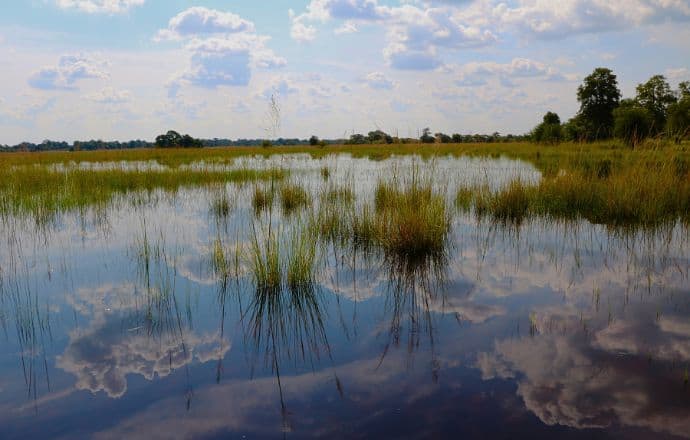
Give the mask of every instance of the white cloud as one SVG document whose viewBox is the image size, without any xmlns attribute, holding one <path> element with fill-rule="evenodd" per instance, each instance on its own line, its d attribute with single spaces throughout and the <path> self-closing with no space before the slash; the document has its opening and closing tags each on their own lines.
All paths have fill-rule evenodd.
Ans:
<svg viewBox="0 0 690 440">
<path fill-rule="evenodd" d="M 486 85 L 488 79 L 494 78 L 498 78 L 502 85 L 510 87 L 516 86 L 513 80 L 523 78 L 543 78 L 547 80 L 564 80 L 564 76 L 555 69 L 541 62 L 523 58 L 515 58 L 508 63 L 486 62 L 472 62 L 459 66 L 446 66 L 445 70 L 451 73 L 455 78 L 455 84 L 461 87 Z"/>
<path fill-rule="evenodd" d="M 397 86 L 395 82 L 389 79 L 381 72 L 371 72 L 365 76 L 362 80 L 364 82 L 373 89 L 382 90 L 390 90 Z"/>
<path fill-rule="evenodd" d="M 84 98 L 98 103 L 109 104 L 116 104 L 123 103 L 131 101 L 132 97 L 131 92 L 124 90 L 116 90 L 111 87 L 106 87 L 99 91 L 85 95 Z"/>
<path fill-rule="evenodd" d="M 355 23 L 350 21 L 346 21 L 343 25 L 339 27 L 334 30 L 334 34 L 338 35 L 354 33 L 358 32 L 358 29 Z"/>
<path fill-rule="evenodd" d="M 169 96 L 174 97 L 182 86 L 190 85 L 213 89 L 222 86 L 245 86 L 249 84 L 253 68 L 273 69 L 285 66 L 287 62 L 284 58 L 278 56 L 265 45 L 271 37 L 257 34 L 253 23 L 235 14 L 201 7 L 192 7 L 178 14 L 170 20 L 167 28 L 159 31 L 155 38 L 156 41 L 171 40 L 186 40 L 185 49 L 191 54 L 189 68 L 176 75 L 168 82 Z"/>
<path fill-rule="evenodd" d="M 332 20 L 345 20 L 342 26 L 335 29 L 335 35 L 356 32 L 358 24 L 377 23 L 383 26 L 386 30 L 387 45 L 383 53 L 386 60 L 393 68 L 409 70 L 427 70 L 435 68 L 442 63 L 437 54 L 439 47 L 454 50 L 484 46 L 494 43 L 498 38 L 490 31 L 464 21 L 462 16 L 456 14 L 457 10 L 456 6 L 430 7 L 423 7 L 407 4 L 396 7 L 380 6 L 376 0 L 312 0 L 303 14 L 297 15 L 291 11 L 292 28 L 291 36 L 298 41 L 310 41 L 316 38 L 316 28 L 305 23 L 326 22 Z"/>
<path fill-rule="evenodd" d="M 196 37 L 202 35 L 222 34 L 245 33 L 254 33 L 255 27 L 253 23 L 231 12 L 224 12 L 203 7 L 192 7 L 178 14 L 169 20 L 168 27 L 159 31 L 156 37 L 157 40 L 177 40 L 189 37 Z"/>
<path fill-rule="evenodd" d="M 665 70 L 665 74 L 669 79 L 674 80 L 682 80 L 686 79 L 690 77 L 690 70 L 684 67 L 678 68 L 669 68 Z"/>
<path fill-rule="evenodd" d="M 107 78 L 108 74 L 104 70 L 106 63 L 84 55 L 64 55 L 60 58 L 57 66 L 46 66 L 33 73 L 29 78 L 28 82 L 31 87 L 46 90 L 72 90 L 76 89 L 76 82 L 83 79 L 103 78 Z"/>
<path fill-rule="evenodd" d="M 56 0 L 56 4 L 59 8 L 66 9 L 74 9 L 88 13 L 105 13 L 114 14 L 126 12 L 131 8 L 136 6 L 140 6 L 144 4 L 146 0 Z"/>
<path fill-rule="evenodd" d="M 316 28 L 312 26 L 306 25 L 300 22 L 297 22 L 292 25 L 290 33 L 291 37 L 298 42 L 302 42 L 311 41 L 316 38 Z"/>
<path fill-rule="evenodd" d="M 690 3 L 684 0 L 567 0 L 556 2 L 545 0 L 518 0 L 512 7 L 504 2 L 486 2 L 487 10 L 499 24 L 514 26 L 526 34 L 539 38 L 560 38 L 575 34 L 627 29 L 633 26 L 669 21 L 690 21 Z"/>
</svg>

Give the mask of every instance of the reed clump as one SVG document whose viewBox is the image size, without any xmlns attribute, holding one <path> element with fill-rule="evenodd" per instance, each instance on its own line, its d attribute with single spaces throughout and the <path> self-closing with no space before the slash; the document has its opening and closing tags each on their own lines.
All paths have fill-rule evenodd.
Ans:
<svg viewBox="0 0 690 440">
<path fill-rule="evenodd" d="M 357 204 L 350 198 L 355 196 L 350 188 L 331 189 L 326 192 L 315 220 L 320 238 L 366 252 L 381 251 L 390 259 L 421 260 L 431 257 L 435 258 L 445 254 L 448 249 L 451 217 L 443 191 L 434 191 L 431 177 L 423 177 L 417 168 L 413 168 L 409 177 L 402 179 L 395 176 L 388 180 L 381 180 L 376 184 L 373 203 Z"/>
<path fill-rule="evenodd" d="M 263 187 L 258 185 L 254 187 L 252 198 L 252 206 L 256 215 L 265 210 L 269 210 L 273 205 L 275 197 L 275 191 L 273 185 L 269 187 Z"/>
<path fill-rule="evenodd" d="M 445 254 L 447 250 L 450 230 L 451 219 L 444 195 L 433 191 L 431 179 L 424 179 L 414 171 L 407 182 L 400 182 L 395 178 L 389 182 L 379 182 L 375 191 L 376 229 L 379 243 L 387 254 L 408 260 L 421 260 L 430 257 L 436 258 Z"/>
<path fill-rule="evenodd" d="M 281 246 L 278 237 L 270 228 L 265 234 L 259 235 L 255 229 L 251 242 L 250 249 L 250 260 L 249 265 L 257 290 L 269 294 L 279 294 L 282 287 L 283 269 L 280 257 Z"/>
<path fill-rule="evenodd" d="M 281 206 L 284 214 L 289 215 L 299 208 L 308 206 L 311 202 L 311 198 L 305 189 L 300 185 L 292 183 L 284 183 L 280 188 Z"/>
</svg>

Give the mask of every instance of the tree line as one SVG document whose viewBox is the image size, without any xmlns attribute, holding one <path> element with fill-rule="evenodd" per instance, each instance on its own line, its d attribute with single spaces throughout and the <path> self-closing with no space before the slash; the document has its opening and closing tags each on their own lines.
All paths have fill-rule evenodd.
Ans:
<svg viewBox="0 0 690 440">
<path fill-rule="evenodd" d="M 550 111 L 545 114 L 540 124 L 535 127 L 531 134 L 534 141 L 548 143 L 556 143 L 562 141 L 591 141 L 614 138 L 620 139 L 630 146 L 635 146 L 649 137 L 660 137 L 667 138 L 679 143 L 690 134 L 690 81 L 681 82 L 676 90 L 672 90 L 664 75 L 655 75 L 645 82 L 637 85 L 636 94 L 633 98 L 622 99 L 616 75 L 609 68 L 596 68 L 577 89 L 577 99 L 580 104 L 580 108 L 577 114 L 563 124 L 558 115 Z"/>
</svg>

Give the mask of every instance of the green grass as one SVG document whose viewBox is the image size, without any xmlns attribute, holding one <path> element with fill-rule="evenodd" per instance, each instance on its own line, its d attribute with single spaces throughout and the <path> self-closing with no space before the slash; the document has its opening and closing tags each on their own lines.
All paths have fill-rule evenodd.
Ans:
<svg viewBox="0 0 690 440">
<path fill-rule="evenodd" d="M 92 206 L 104 206 L 112 202 L 115 197 L 135 193 L 151 193 L 157 189 L 173 194 L 183 187 L 210 186 L 229 182 L 240 183 L 252 181 L 283 179 L 287 174 L 286 170 L 279 169 L 259 170 L 247 169 L 240 169 L 228 171 L 180 170 L 151 171 L 127 170 L 120 168 L 100 171 L 72 169 L 65 171 L 54 171 L 42 166 L 29 166 L 14 168 L 0 167 L 0 178 L 2 182 L 0 189 L 0 216 L 14 215 L 19 216 L 28 215 L 40 223 L 48 222 L 59 213 L 80 210 Z M 225 207 L 217 206 L 222 211 Z"/>
<path fill-rule="evenodd" d="M 380 244 L 389 256 L 410 260 L 423 260 L 429 257 L 436 258 L 446 254 L 449 238 L 451 218 L 443 194 L 432 190 L 432 178 L 423 178 L 414 170 L 411 176 L 404 181 L 398 181 L 394 178 L 391 182 L 378 182 L 375 194 L 376 220 Z"/>
<path fill-rule="evenodd" d="M 430 258 L 439 258 L 446 254 L 449 242 L 450 224 L 451 219 L 443 191 L 433 189 L 432 177 L 422 177 L 418 168 L 413 168 L 408 177 L 401 179 L 397 177 L 379 181 L 375 189 L 373 204 L 367 203 L 356 205 L 345 198 L 332 197 L 333 202 L 323 204 L 316 218 L 321 238 L 339 244 L 347 244 L 355 249 L 369 252 L 378 250 L 383 252 L 389 260 L 421 261 Z"/>
<path fill-rule="evenodd" d="M 251 240 L 249 265 L 257 290 L 269 295 L 274 294 L 279 294 L 282 288 L 283 266 L 281 263 L 281 248 L 279 239 L 275 232 L 270 229 L 266 232 L 260 233 L 254 229 L 254 233 Z"/>
<path fill-rule="evenodd" d="M 467 210 L 471 204 L 479 216 L 489 216 L 498 221 L 518 223 L 530 215 L 559 220 L 572 220 L 583 219 L 596 224 L 618 227 L 640 226 L 654 227 L 679 221 L 690 223 L 690 178 L 684 157 L 659 158 L 653 153 L 639 153 L 637 157 L 616 161 L 592 160 L 584 159 L 576 166 L 569 168 L 560 168 L 558 172 L 547 174 L 536 184 L 528 184 L 518 179 L 501 189 L 493 192 L 481 187 L 472 188 L 466 187 L 460 188 L 455 201 L 458 206 Z"/>
<path fill-rule="evenodd" d="M 454 144 L 330 145 L 326 148 L 306 146 L 262 148 L 236 147 L 231 148 L 114 150 L 86 152 L 0 153 L 0 216 L 29 214 L 40 223 L 50 222 L 58 213 L 93 207 L 105 207 L 119 195 L 137 192 L 144 195 L 158 189 L 172 193 L 184 186 L 201 186 L 221 183 L 276 179 L 285 176 L 284 170 L 238 170 L 226 172 L 205 170 L 201 167 L 182 167 L 189 164 L 228 164 L 238 157 L 254 155 L 267 157 L 274 154 L 307 153 L 315 157 L 342 153 L 379 160 L 395 155 L 417 154 L 424 158 L 443 156 L 506 157 L 528 161 L 541 171 L 545 179 L 534 188 L 523 184 L 529 203 L 526 215 L 542 215 L 557 218 L 582 218 L 602 224 L 640 224 L 651 225 L 681 219 L 687 222 L 690 152 L 688 142 L 678 145 L 657 140 L 649 140 L 633 150 L 614 140 L 588 144 L 566 143 L 548 146 L 530 143 Z M 516 184 L 508 193 L 475 196 L 477 188 L 461 189 L 455 203 L 465 210 L 471 205 L 478 211 L 494 213 L 497 219 L 517 220 L 524 216 L 524 194 L 520 194 L 520 184 Z M 155 161 L 169 167 L 162 171 L 145 171 L 127 170 L 117 163 L 124 161 Z M 303 191 L 290 193 L 291 185 L 282 200 L 287 212 L 306 205 Z M 76 169 L 70 165 L 83 162 L 114 162 L 115 169 L 99 171 Z M 64 164 L 69 168 L 65 171 L 52 171 L 43 165 Z M 263 203 L 256 197 L 255 209 L 269 206 L 270 197 L 265 197 Z M 385 188 L 377 196 L 379 205 L 387 204 Z M 221 203 L 217 212 L 221 214 L 226 210 Z"/>
<path fill-rule="evenodd" d="M 311 202 L 311 198 L 304 188 L 296 184 L 288 182 L 284 182 L 280 187 L 280 200 L 283 213 L 287 215 L 291 214 L 299 208 L 307 207 Z"/>
<path fill-rule="evenodd" d="M 315 276 L 315 267 L 317 251 L 318 238 L 311 227 L 297 225 L 290 235 L 290 241 L 289 252 L 287 256 L 287 274 L 286 279 L 289 290 L 293 292 L 299 292 L 308 289 L 312 289 L 316 283 Z"/>
<path fill-rule="evenodd" d="M 222 220 L 228 218 L 233 208 L 233 203 L 228 196 L 227 192 L 224 187 L 215 192 L 211 201 L 211 206 L 210 210 L 213 217 L 217 220 Z"/>
<path fill-rule="evenodd" d="M 321 168 L 320 173 L 321 175 L 323 180 L 327 180 L 330 178 L 331 174 L 331 169 L 326 166 L 325 166 Z"/>
<path fill-rule="evenodd" d="M 271 209 L 273 205 L 275 196 L 275 191 L 273 185 L 270 185 L 270 187 L 264 187 L 256 185 L 253 192 L 252 199 L 252 206 L 254 211 L 257 215 L 263 211 Z"/>
</svg>

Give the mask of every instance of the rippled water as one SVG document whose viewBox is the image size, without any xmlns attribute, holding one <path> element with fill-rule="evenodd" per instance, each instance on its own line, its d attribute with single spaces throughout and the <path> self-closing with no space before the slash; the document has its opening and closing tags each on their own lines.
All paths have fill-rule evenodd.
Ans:
<svg viewBox="0 0 690 440">
<path fill-rule="evenodd" d="M 174 195 L 160 193 L 134 204 L 119 198 L 107 209 L 62 215 L 52 227 L 37 229 L 30 219 L 8 218 L 0 226 L 0 438 L 157 438 L 392 437 L 397 438 L 520 437 L 690 437 L 690 327 L 689 234 L 682 225 L 653 231 L 615 230 L 587 223 L 557 223 L 536 219 L 517 226 L 496 225 L 467 214 L 454 214 L 449 260 L 439 268 L 401 273 L 378 255 L 364 255 L 323 244 L 317 269 L 318 289 L 310 301 L 288 297 L 276 304 L 260 304 L 245 259 L 252 226 L 267 220 L 255 217 L 250 205 L 252 185 L 228 185 L 225 190 L 233 204 L 227 219 L 214 216 L 210 205 L 220 189 L 185 189 Z M 209 166 L 264 168 L 276 165 L 291 169 L 293 178 L 315 194 L 325 185 L 352 183 L 359 204 L 371 199 L 376 180 L 417 167 L 433 174 L 450 201 L 456 184 L 469 182 L 500 186 L 514 176 L 536 181 L 540 174 L 528 164 L 507 160 L 441 159 L 427 163 L 411 157 L 374 161 L 341 156 L 318 160 L 298 155 L 239 159 L 235 163 Z M 218 277 L 211 263 L 216 240 L 241 251 L 234 277 Z M 295 220 L 275 210 L 274 227 L 286 229 Z M 327 183 L 319 172 L 324 165 L 333 171 Z M 137 163 L 135 168 L 157 169 L 156 163 Z M 124 164 L 101 164 L 104 169 Z"/>
</svg>

